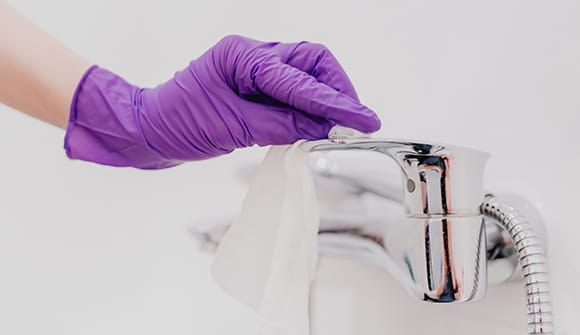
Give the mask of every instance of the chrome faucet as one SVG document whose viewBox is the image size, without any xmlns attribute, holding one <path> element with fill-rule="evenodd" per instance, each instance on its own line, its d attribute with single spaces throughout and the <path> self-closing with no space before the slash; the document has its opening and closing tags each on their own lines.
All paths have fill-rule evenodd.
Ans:
<svg viewBox="0 0 580 335">
<path fill-rule="evenodd" d="M 463 147 L 376 139 L 344 139 L 337 143 L 329 142 L 314 146 L 312 152 L 324 152 L 340 150 L 364 150 L 384 154 L 394 159 L 402 170 L 405 216 L 396 229 L 390 230 L 388 236 L 381 234 L 381 229 L 366 227 L 376 232 L 372 233 L 360 227 L 355 231 L 361 236 L 373 236 L 390 260 L 390 268 L 412 293 L 421 300 L 438 303 L 462 302 L 476 300 L 484 295 L 486 287 L 486 241 L 484 223 L 479 207 L 484 195 L 482 185 L 483 169 L 489 154 Z M 318 174 L 349 180 L 353 184 L 387 197 L 393 190 L 381 190 L 381 185 L 370 182 L 362 183 L 353 173 L 332 165 L 324 155 L 318 155 L 313 167 Z M 345 230 L 330 228 L 320 233 L 344 233 Z M 391 244 L 385 243 L 393 238 L 399 242 Z"/>
<path fill-rule="evenodd" d="M 312 147 L 312 169 L 316 177 L 340 181 L 353 187 L 362 193 L 368 192 L 379 196 L 382 201 L 391 201 L 403 205 L 403 216 L 394 220 L 352 222 L 348 220 L 326 220 L 322 215 L 319 234 L 319 254 L 327 256 L 351 257 L 384 268 L 416 298 L 431 303 L 451 303 L 475 301 L 483 297 L 488 284 L 498 284 L 517 278 L 524 282 L 527 302 L 528 334 L 554 335 L 554 329 L 548 271 L 544 248 L 545 244 L 542 222 L 532 206 L 521 198 L 500 198 L 484 193 L 482 183 L 484 167 L 489 154 L 476 150 L 458 146 L 368 138 L 347 138 L 320 142 Z M 389 173 L 381 166 L 364 166 L 366 160 L 357 161 L 353 167 L 352 159 L 343 160 L 333 157 L 333 153 L 344 151 L 374 153 L 394 160 L 402 172 L 402 188 L 381 177 Z M 216 228 L 195 230 L 196 236 L 201 237 L 205 247 L 211 249 L 218 245 L 228 225 Z"/>
<path fill-rule="evenodd" d="M 332 254 L 332 250 L 340 250 L 340 256 L 349 255 L 349 251 L 359 259 L 366 260 L 386 269 L 418 299 L 434 303 L 450 303 L 474 301 L 483 298 L 488 283 L 502 283 L 518 276 L 518 271 L 521 267 L 527 300 L 528 334 L 554 334 L 550 288 L 543 230 L 540 220 L 529 220 L 531 208 L 525 208 L 527 216 L 508 201 L 484 194 L 482 183 L 484 167 L 489 154 L 475 150 L 457 146 L 369 138 L 355 139 L 350 138 L 321 143 L 311 148 L 314 153 L 326 153 L 336 151 L 368 151 L 383 154 L 392 158 L 402 170 L 404 198 L 393 194 L 394 188 L 389 184 L 381 184 L 381 178 L 370 176 L 361 169 L 344 168 L 324 155 L 313 155 L 313 169 L 317 175 L 337 179 L 390 200 L 400 201 L 404 206 L 404 217 L 389 230 L 389 223 L 377 222 L 349 227 L 343 224 L 334 227 L 332 222 L 321 225 L 320 242 L 321 253 Z M 348 242 L 337 246 L 338 237 L 348 238 Z M 325 241 L 332 243 L 332 248 L 324 248 Z"/>
</svg>

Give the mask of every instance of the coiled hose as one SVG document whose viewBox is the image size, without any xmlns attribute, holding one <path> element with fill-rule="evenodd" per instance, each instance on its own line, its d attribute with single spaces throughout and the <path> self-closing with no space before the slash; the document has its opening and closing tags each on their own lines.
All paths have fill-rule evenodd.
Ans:
<svg viewBox="0 0 580 335">
<path fill-rule="evenodd" d="M 487 195 L 480 208 L 483 215 L 488 216 L 498 221 L 509 233 L 516 248 L 524 279 L 527 298 L 528 335 L 554 335 L 553 313 L 551 298 L 547 261 L 542 242 L 528 220 L 514 208 L 508 204 L 497 200 L 493 195 Z"/>
</svg>

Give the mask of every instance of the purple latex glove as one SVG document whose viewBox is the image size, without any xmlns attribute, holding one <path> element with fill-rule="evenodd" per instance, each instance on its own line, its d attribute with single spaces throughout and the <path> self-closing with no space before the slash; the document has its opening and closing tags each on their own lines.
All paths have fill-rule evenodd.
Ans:
<svg viewBox="0 0 580 335">
<path fill-rule="evenodd" d="M 304 42 L 295 44 L 265 43 L 238 36 L 227 36 L 166 83 L 151 89 L 135 87 L 113 73 L 95 66 L 89 69 L 79 83 L 72 102 L 70 118 L 65 139 L 65 148 L 69 157 L 114 166 L 130 166 L 147 169 L 165 168 L 187 161 L 204 159 L 231 152 L 235 149 L 255 145 L 290 144 L 300 139 L 325 139 L 335 123 L 367 133 L 380 129 L 380 121 L 375 113 L 360 103 L 352 83 L 333 55 L 322 45 Z"/>
</svg>

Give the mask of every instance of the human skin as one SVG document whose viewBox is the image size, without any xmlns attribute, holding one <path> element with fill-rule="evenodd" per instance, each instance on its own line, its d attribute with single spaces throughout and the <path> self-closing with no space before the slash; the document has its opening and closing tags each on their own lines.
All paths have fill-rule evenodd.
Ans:
<svg viewBox="0 0 580 335">
<path fill-rule="evenodd" d="M 5 2 L 0 0 L 0 102 L 40 120 L 64 129 L 66 126 L 69 114 L 70 102 L 80 78 L 90 65 L 89 61 L 69 49 L 50 35 L 33 24 L 26 18 Z"/>
</svg>

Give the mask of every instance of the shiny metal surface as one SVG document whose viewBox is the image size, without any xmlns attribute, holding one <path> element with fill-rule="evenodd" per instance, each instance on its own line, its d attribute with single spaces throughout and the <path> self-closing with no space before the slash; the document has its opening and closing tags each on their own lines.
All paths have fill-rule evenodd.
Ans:
<svg viewBox="0 0 580 335">
<path fill-rule="evenodd" d="M 357 259 L 385 268 L 408 291 L 417 298 L 424 301 L 439 303 L 466 302 L 479 299 L 484 296 L 486 285 L 486 256 L 484 226 L 480 217 L 455 217 L 451 218 L 429 218 L 421 219 L 415 218 L 394 224 L 389 224 L 382 227 L 376 227 L 380 232 L 371 233 L 361 229 L 320 230 L 320 253 L 326 255 L 335 255 Z"/>
<path fill-rule="evenodd" d="M 508 202 L 502 201 L 491 195 L 487 195 L 481 206 L 481 211 L 486 215 L 498 220 L 511 235 L 516 249 L 524 278 L 527 303 L 528 327 L 528 334 L 532 335 L 537 334 L 551 335 L 555 333 L 551 295 L 548 272 L 547 260 L 544 249 L 544 244 L 541 237 L 541 233 L 534 229 L 534 225 L 519 211 L 512 206 Z"/>
<path fill-rule="evenodd" d="M 483 168 L 488 154 L 467 148 L 433 144 L 373 139 L 343 139 L 339 143 L 329 142 L 314 146 L 312 152 L 324 152 L 340 150 L 364 150 L 386 155 L 395 160 L 403 172 L 403 181 L 405 216 L 395 228 L 385 231 L 386 227 L 378 227 L 378 233 L 374 235 L 359 230 L 351 233 L 373 238 L 389 259 L 389 269 L 406 288 L 420 300 L 437 303 L 447 303 L 473 301 L 483 297 L 487 285 L 486 262 L 486 240 L 484 224 L 479 208 L 483 196 L 482 181 Z M 367 188 L 378 194 L 388 194 L 393 192 L 372 186 Z M 330 229 L 320 233 L 345 233 L 342 229 Z"/>
<path fill-rule="evenodd" d="M 385 139 L 364 139 L 342 139 L 338 142 L 330 142 L 318 144 L 312 148 L 312 152 L 323 152 L 341 150 L 359 150 L 375 152 L 389 156 L 398 164 L 403 173 L 404 195 L 406 210 L 409 216 L 422 217 L 428 215 L 479 215 L 479 207 L 483 194 L 482 180 L 485 163 L 489 155 L 484 152 L 464 147 L 403 141 L 396 141 Z"/>
<path fill-rule="evenodd" d="M 382 160 L 371 160 L 369 156 L 361 157 L 343 156 L 325 153 L 321 155 L 313 155 L 312 168 L 317 180 L 331 181 L 339 181 L 361 194 L 368 193 L 404 207 L 403 187 L 398 167 L 394 165 L 390 167 L 383 166 L 389 162 Z M 484 218 L 485 231 L 488 284 L 493 285 L 500 284 L 517 278 L 521 275 L 518 270 L 518 259 L 514 244 L 510 235 L 497 220 L 489 216 Z M 371 224 L 356 225 L 346 220 L 338 220 L 335 213 L 331 219 L 327 219 L 323 212 L 321 230 L 323 234 L 328 232 L 353 234 L 357 234 L 362 238 L 385 241 L 391 236 L 397 236 L 395 240 L 400 238 L 398 228 L 388 229 L 389 236 L 381 236 L 385 233 Z M 534 217 L 535 221 L 541 221 L 537 212 L 527 204 L 525 200 L 512 195 L 510 199 L 517 202 L 519 207 L 525 207 L 525 215 Z M 365 159 L 366 164 L 362 165 L 350 162 L 354 159 Z M 393 224 L 384 219 L 378 226 L 389 226 Z M 540 225 L 537 229 L 544 235 L 543 229 Z M 369 163 L 382 166 L 368 166 Z M 392 254 L 393 247 L 389 248 Z"/>
<path fill-rule="evenodd" d="M 334 212 L 328 216 L 322 215 L 319 236 L 319 252 L 321 256 L 347 258 L 381 267 L 401 284 L 404 289 L 422 301 L 438 303 L 468 302 L 480 299 L 485 294 L 487 283 L 502 283 L 518 277 L 518 269 L 523 280 L 527 297 L 528 334 L 554 334 L 554 329 L 548 271 L 544 249 L 544 231 L 539 213 L 526 201 L 518 197 L 514 207 L 505 199 L 500 201 L 490 196 L 484 197 L 481 184 L 486 154 L 466 148 L 409 142 L 371 139 L 346 139 L 338 143 L 326 142 L 314 147 L 312 167 L 317 179 L 347 184 L 350 193 L 338 194 L 341 198 L 344 194 L 356 195 L 348 201 L 358 201 L 367 193 L 381 200 L 381 208 L 404 208 L 396 218 L 384 219 L 382 211 L 379 217 L 356 218 L 363 213 Z M 343 164 L 329 154 L 343 151 L 373 152 L 394 159 L 402 172 L 402 182 L 395 183 L 392 173 L 382 163 L 368 167 L 358 162 L 349 166 Z M 206 248 L 211 249 L 218 244 L 227 227 L 224 226 L 195 232 Z"/>
</svg>

